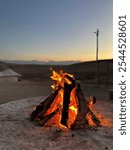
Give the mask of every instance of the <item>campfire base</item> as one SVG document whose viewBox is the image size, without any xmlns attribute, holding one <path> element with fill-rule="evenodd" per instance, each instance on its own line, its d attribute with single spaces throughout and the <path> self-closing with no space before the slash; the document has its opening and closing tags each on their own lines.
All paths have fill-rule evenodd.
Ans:
<svg viewBox="0 0 130 150">
<path fill-rule="evenodd" d="M 70 82 L 71 80 L 71 84 L 69 84 L 65 82 L 64 85 L 64 91 L 59 85 L 58 87 L 50 96 L 38 105 L 37 105 L 35 109 L 32 113 L 30 118 L 31 118 L 32 121 L 35 120 L 42 126 L 46 125 L 47 126 L 54 126 L 74 129 L 83 127 L 91 124 L 88 124 L 91 122 L 96 125 L 100 125 L 101 122 L 100 121 L 92 111 L 89 105 L 91 104 L 91 106 L 96 102 L 96 98 L 92 96 L 89 102 L 87 102 L 85 97 L 83 93 L 79 82 L 76 82 L 72 77 L 68 76 L 67 75 L 67 80 L 68 78 Z M 61 91 L 63 94 L 63 96 L 60 95 Z"/>
</svg>

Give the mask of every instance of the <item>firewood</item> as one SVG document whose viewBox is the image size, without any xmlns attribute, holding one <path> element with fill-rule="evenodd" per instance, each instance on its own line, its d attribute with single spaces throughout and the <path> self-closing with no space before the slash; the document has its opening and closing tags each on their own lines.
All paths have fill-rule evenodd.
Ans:
<svg viewBox="0 0 130 150">
<path fill-rule="evenodd" d="M 72 82 L 73 83 L 69 84 L 66 82 L 64 83 L 64 87 L 63 102 L 63 107 L 61 120 L 61 124 L 62 124 L 67 127 L 68 127 L 67 122 L 68 118 L 68 114 L 70 99 L 70 94 L 72 90 L 76 85 L 76 84 L 75 80 L 71 77 L 66 75 L 65 77 L 68 79 L 70 79 L 68 80 Z"/>
<path fill-rule="evenodd" d="M 78 105 L 77 103 L 78 111 L 77 117 L 73 124 L 72 123 L 71 128 L 74 128 L 72 129 L 77 128 L 80 126 L 88 124 L 88 121 L 86 119 L 86 114 L 87 114 L 89 109 L 86 102 L 86 99 L 83 93 L 79 82 L 77 82 L 76 93 L 75 97 L 77 100 Z"/>
<path fill-rule="evenodd" d="M 36 108 L 32 113 L 30 117 L 32 121 L 36 118 L 38 117 L 39 119 L 43 117 L 43 116 L 47 110 L 47 108 L 48 110 L 51 104 L 54 100 L 57 95 L 60 88 L 58 88 L 55 92 L 50 95 L 49 97 L 39 104 Z"/>
<path fill-rule="evenodd" d="M 82 124 L 84 123 L 85 124 L 86 123 L 87 125 L 88 121 L 89 120 L 85 121 L 85 116 L 89 113 L 91 116 L 93 121 L 96 125 L 100 125 L 101 122 L 100 121 L 96 116 L 90 109 L 88 106 L 88 103 L 86 103 L 86 99 L 83 93 L 81 88 L 80 83 L 77 83 L 77 94 L 79 105 L 79 109 L 78 107 L 79 111 L 79 112 L 76 119 L 74 123 L 75 125 L 75 126 L 73 124 L 72 127 L 77 127 L 76 126 L 76 123 L 78 123 L 78 127 L 79 125 L 80 127 L 79 122 L 81 122 L 80 120 L 82 120 L 82 121 L 81 125 Z M 94 105 L 96 102 L 96 98 L 92 96 L 91 99 Z"/>
<path fill-rule="evenodd" d="M 39 122 L 40 125 L 42 126 L 50 119 L 57 113 L 59 109 L 57 109 L 51 113 L 50 114 L 43 117 Z"/>
<path fill-rule="evenodd" d="M 89 112 L 88 112 L 92 117 L 93 122 L 97 125 L 100 125 L 101 122 L 100 121 L 93 112 L 89 109 Z"/>
<path fill-rule="evenodd" d="M 80 83 L 75 81 L 74 77 L 69 74 L 65 73 L 61 73 L 59 74 L 55 72 L 53 72 L 53 76 L 52 79 L 54 79 L 56 83 L 55 83 L 53 91 L 54 91 L 49 97 L 39 104 L 36 108 L 32 113 L 30 117 L 32 121 L 34 119 L 38 121 L 40 125 L 44 126 L 47 122 L 47 126 L 52 121 L 54 121 L 54 124 L 59 125 L 59 126 L 62 125 L 68 128 L 75 129 L 81 127 L 83 127 L 89 124 L 91 124 L 91 122 L 97 125 L 100 125 L 101 123 L 97 116 L 96 116 L 92 110 L 93 106 L 96 102 L 96 98 L 92 96 L 91 96 L 89 101 L 87 101 L 85 97 L 81 88 Z M 48 120 L 51 119 L 50 121 Z"/>
</svg>

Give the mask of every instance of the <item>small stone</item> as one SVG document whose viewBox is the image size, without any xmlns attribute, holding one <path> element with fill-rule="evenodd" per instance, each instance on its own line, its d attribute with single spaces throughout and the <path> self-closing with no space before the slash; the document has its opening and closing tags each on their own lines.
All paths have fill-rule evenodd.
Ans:
<svg viewBox="0 0 130 150">
<path fill-rule="evenodd" d="M 60 128 L 56 128 L 57 133 L 58 132 L 61 132 L 61 129 Z"/>
</svg>

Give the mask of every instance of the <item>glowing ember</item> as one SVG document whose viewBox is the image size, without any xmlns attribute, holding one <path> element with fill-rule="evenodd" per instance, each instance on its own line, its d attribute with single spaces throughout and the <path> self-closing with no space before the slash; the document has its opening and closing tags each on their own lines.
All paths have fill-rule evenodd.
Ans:
<svg viewBox="0 0 130 150">
<path fill-rule="evenodd" d="M 87 117 L 88 122 L 90 126 L 95 126 L 97 125 L 93 122 L 92 117 L 89 113 L 88 113 L 86 117 Z"/>
</svg>

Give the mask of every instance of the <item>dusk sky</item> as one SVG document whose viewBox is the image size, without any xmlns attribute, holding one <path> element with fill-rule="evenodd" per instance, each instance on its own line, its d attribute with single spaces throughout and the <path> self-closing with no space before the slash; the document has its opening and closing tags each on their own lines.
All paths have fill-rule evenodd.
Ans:
<svg viewBox="0 0 130 150">
<path fill-rule="evenodd" d="M 0 0 L 0 59 L 13 60 L 54 60 L 59 61 L 64 60 L 79 60 L 84 61 L 95 60 L 96 42 L 96 36 L 93 32 L 98 28 L 100 32 L 99 35 L 99 59 L 107 59 L 112 58 L 112 28 L 113 24 L 112 20 L 113 8 L 113 0 Z"/>
</svg>

